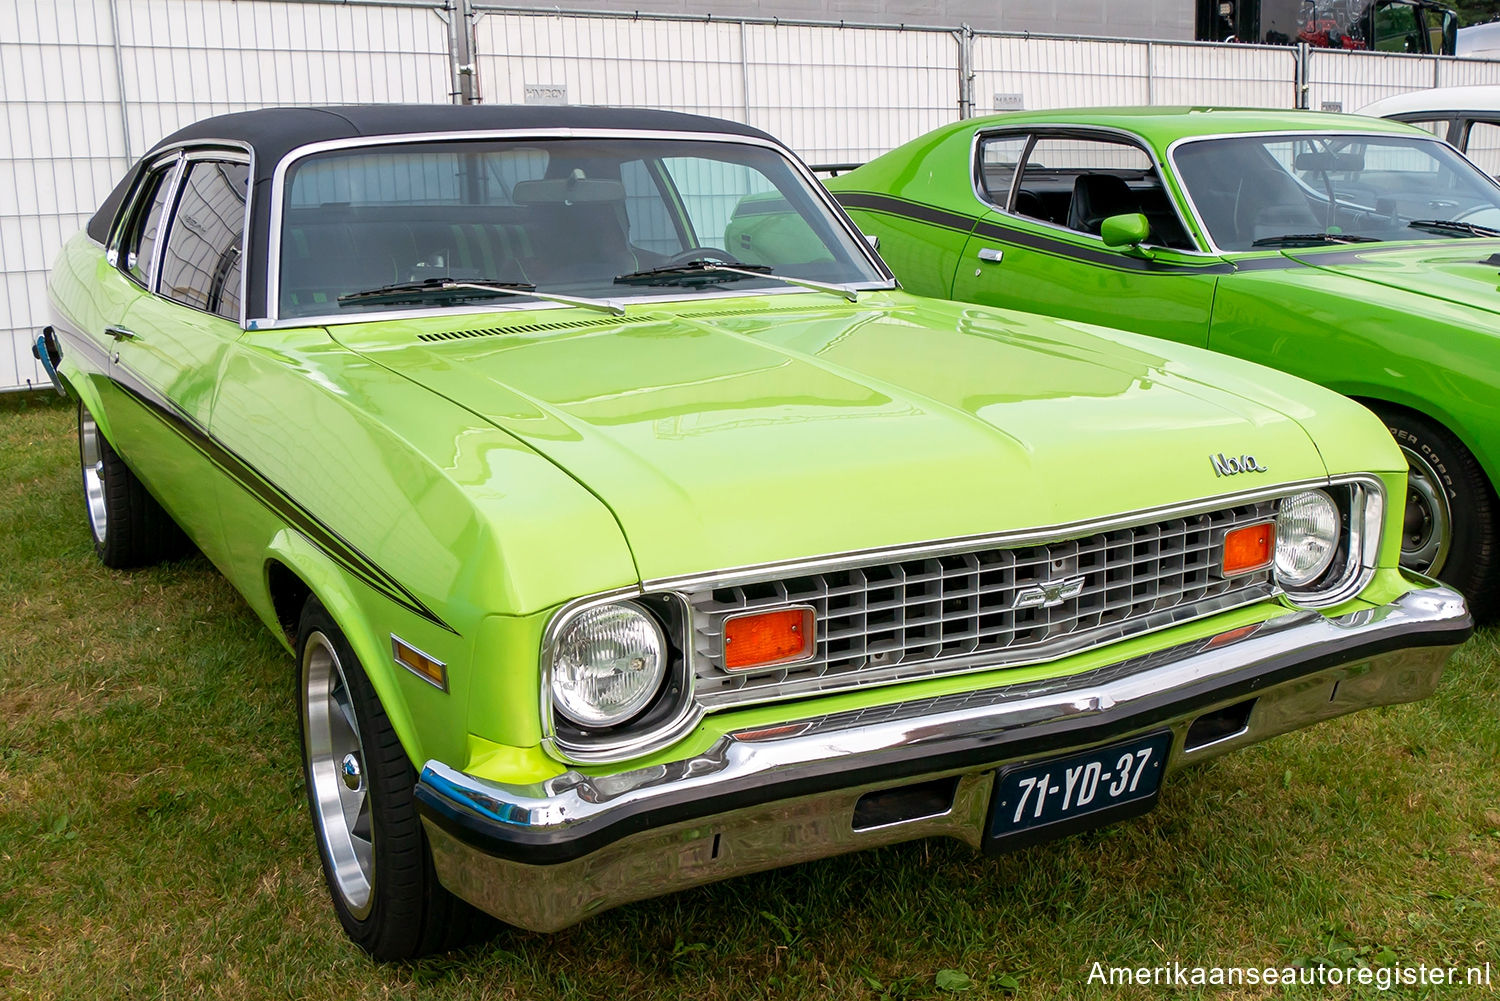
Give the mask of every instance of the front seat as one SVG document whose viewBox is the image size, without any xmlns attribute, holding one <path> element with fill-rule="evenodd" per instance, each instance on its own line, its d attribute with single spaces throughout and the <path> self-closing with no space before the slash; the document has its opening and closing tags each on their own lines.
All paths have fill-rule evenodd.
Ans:
<svg viewBox="0 0 1500 1001">
<path fill-rule="evenodd" d="M 1284 235 L 1323 232 L 1324 226 L 1309 206 L 1308 201 L 1297 181 L 1279 168 L 1263 167 L 1246 173 L 1240 180 L 1235 200 L 1235 227 L 1240 249 L 1247 249 L 1256 240 Z"/>
<path fill-rule="evenodd" d="M 1138 200 L 1125 181 L 1114 174 L 1080 174 L 1076 179 L 1069 207 L 1067 228 L 1099 236 L 1103 221 L 1111 216 L 1140 212 Z"/>
<path fill-rule="evenodd" d="M 526 264 L 529 277 L 545 282 L 550 280 L 571 281 L 608 279 L 637 269 L 637 262 L 629 244 L 624 184 L 616 180 L 584 178 L 578 170 L 570 177 L 516 182 L 511 196 L 516 205 L 527 208 L 527 236 L 535 249 L 535 258 Z"/>
</svg>

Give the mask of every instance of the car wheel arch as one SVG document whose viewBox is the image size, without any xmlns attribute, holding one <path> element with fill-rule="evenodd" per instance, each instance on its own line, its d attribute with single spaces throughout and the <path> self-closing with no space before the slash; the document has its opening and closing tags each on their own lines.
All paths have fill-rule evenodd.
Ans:
<svg viewBox="0 0 1500 1001">
<path fill-rule="evenodd" d="M 1500 471 L 1476 445 L 1475 439 L 1465 424 L 1457 420 L 1442 407 L 1431 405 L 1430 401 L 1412 399 L 1398 393 L 1363 392 L 1356 389 L 1330 385 L 1330 387 L 1375 412 L 1403 411 L 1435 423 L 1456 438 L 1476 461 L 1492 484 L 1500 484 Z"/>
<path fill-rule="evenodd" d="M 296 655 L 296 638 L 303 608 L 309 598 L 316 598 L 334 621 L 360 661 L 392 727 L 414 766 L 420 769 L 425 761 L 423 746 L 397 679 L 389 638 L 372 632 L 349 583 L 335 566 L 299 534 L 283 528 L 268 547 L 263 574 L 267 602 L 260 616 L 283 638 L 285 646 Z"/>
</svg>

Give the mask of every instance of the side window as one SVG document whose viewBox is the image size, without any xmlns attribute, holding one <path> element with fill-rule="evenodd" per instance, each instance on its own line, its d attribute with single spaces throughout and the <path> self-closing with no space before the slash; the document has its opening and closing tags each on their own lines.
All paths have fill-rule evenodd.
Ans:
<svg viewBox="0 0 1500 1001">
<path fill-rule="evenodd" d="M 1039 136 L 1026 156 L 1012 212 L 1098 237 L 1104 219 L 1121 214 L 1145 214 L 1150 224 L 1149 242 L 1162 246 L 1193 250 L 1194 244 L 1183 229 L 1170 198 L 1147 152 L 1134 144 L 1113 139 L 1066 136 Z"/>
<path fill-rule="evenodd" d="M 1000 136 L 983 139 L 980 144 L 978 158 L 978 180 L 980 189 L 990 203 L 1003 209 L 1008 208 L 1011 189 L 1015 174 L 1029 137 L 1023 136 Z"/>
<path fill-rule="evenodd" d="M 136 213 L 127 223 L 118 248 L 120 266 L 142 283 L 149 286 L 151 277 L 150 270 L 158 234 L 158 228 L 169 192 L 172 167 L 168 166 L 154 171 L 146 180 L 140 199 L 134 203 Z"/>
<path fill-rule="evenodd" d="M 621 164 L 621 178 L 625 193 L 625 204 L 629 228 L 629 242 L 632 246 L 665 256 L 676 254 L 685 248 L 661 191 L 644 160 L 633 160 Z"/>
<path fill-rule="evenodd" d="M 793 262 L 800 264 L 825 264 L 832 260 L 827 243 L 810 226 L 807 215 L 792 208 L 782 190 L 757 168 L 748 164 L 693 156 L 663 158 L 662 165 L 682 198 L 688 222 L 701 248 L 723 250 L 742 263 L 784 266 Z"/>
<path fill-rule="evenodd" d="M 248 194 L 248 167 L 241 163 L 206 160 L 190 162 L 169 232 L 162 262 L 160 293 L 184 304 L 236 320 L 240 311 L 240 292 L 246 198 Z"/>
<path fill-rule="evenodd" d="M 1406 124 L 1410 124 L 1429 132 L 1440 139 L 1447 139 L 1449 134 L 1449 120 L 1445 118 L 1434 119 L 1422 118 L 1409 118 L 1403 117 L 1398 120 Z"/>
<path fill-rule="evenodd" d="M 1465 155 L 1487 174 L 1493 177 L 1500 177 L 1500 123 L 1485 121 L 1477 121 L 1470 124 L 1465 147 Z"/>
<path fill-rule="evenodd" d="M 1423 52 L 1423 47 L 1416 16 L 1415 8 L 1404 3 L 1385 3 L 1378 5 L 1374 14 L 1375 32 L 1375 50 L 1389 52 Z"/>
</svg>

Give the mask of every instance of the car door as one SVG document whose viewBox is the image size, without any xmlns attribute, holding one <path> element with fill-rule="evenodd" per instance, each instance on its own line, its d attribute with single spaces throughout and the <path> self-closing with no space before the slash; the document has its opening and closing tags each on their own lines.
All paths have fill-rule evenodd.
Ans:
<svg viewBox="0 0 1500 1001">
<path fill-rule="evenodd" d="M 1123 328 L 1196 345 L 1206 345 L 1216 278 L 1231 269 L 1220 258 L 1199 252 L 1162 180 L 1154 157 L 1139 142 L 1122 134 L 1074 129 L 1038 130 L 1027 133 L 1005 132 L 981 136 L 975 146 L 976 192 L 988 207 L 970 236 L 954 277 L 954 298 Z M 1099 232 L 1104 218 L 1136 213 L 1147 216 L 1151 234 L 1140 248 L 1106 246 Z"/>
<path fill-rule="evenodd" d="M 226 351 L 241 335 L 241 284 L 249 172 L 248 155 L 218 149 L 187 152 L 178 170 L 147 296 L 133 302 L 116 332 L 114 378 L 137 405 L 138 417 L 132 429 L 132 465 L 169 512 L 211 558 L 219 549 L 221 538 L 214 491 L 218 475 L 206 433 Z"/>
</svg>

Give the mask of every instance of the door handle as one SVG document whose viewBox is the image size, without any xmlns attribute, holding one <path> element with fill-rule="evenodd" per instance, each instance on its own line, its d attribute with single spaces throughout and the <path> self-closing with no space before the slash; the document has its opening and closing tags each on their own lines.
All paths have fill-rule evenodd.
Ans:
<svg viewBox="0 0 1500 1001">
<path fill-rule="evenodd" d="M 1003 251 L 999 249 L 986 247 L 979 250 L 977 254 L 978 258 L 982 261 L 990 263 L 998 263 L 1002 262 L 1004 256 Z"/>
<path fill-rule="evenodd" d="M 139 340 L 138 335 L 131 330 L 122 326 L 105 326 L 104 331 L 105 335 L 110 337 L 117 341 Z"/>
</svg>

